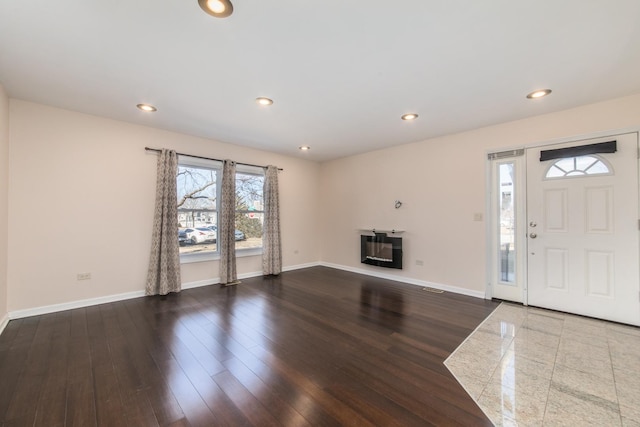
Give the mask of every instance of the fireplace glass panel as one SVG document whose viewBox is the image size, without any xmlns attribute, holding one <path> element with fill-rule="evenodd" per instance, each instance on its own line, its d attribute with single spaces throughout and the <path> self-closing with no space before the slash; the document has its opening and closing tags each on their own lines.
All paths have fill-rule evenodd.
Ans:
<svg viewBox="0 0 640 427">
<path fill-rule="evenodd" d="M 391 243 L 377 242 L 367 242 L 367 257 L 370 258 L 381 261 L 389 262 L 393 262 L 393 255 L 392 250 L 393 248 Z"/>
<path fill-rule="evenodd" d="M 389 237 L 385 234 L 379 233 L 374 236 L 366 235 L 361 235 L 361 262 L 367 264 L 383 267 L 402 269 L 402 238 L 396 237 Z"/>
</svg>

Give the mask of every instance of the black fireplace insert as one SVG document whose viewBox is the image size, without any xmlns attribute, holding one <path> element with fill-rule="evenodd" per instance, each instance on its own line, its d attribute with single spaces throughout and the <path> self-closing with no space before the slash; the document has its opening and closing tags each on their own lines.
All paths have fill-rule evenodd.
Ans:
<svg viewBox="0 0 640 427">
<path fill-rule="evenodd" d="M 390 268 L 402 269 L 402 238 L 398 237 L 390 237 L 385 233 L 375 233 L 375 235 L 361 235 L 361 262 L 366 264 Z"/>
</svg>

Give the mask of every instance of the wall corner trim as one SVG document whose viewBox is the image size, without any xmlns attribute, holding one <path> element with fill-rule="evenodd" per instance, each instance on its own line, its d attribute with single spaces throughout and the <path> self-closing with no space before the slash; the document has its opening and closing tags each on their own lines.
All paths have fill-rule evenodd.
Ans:
<svg viewBox="0 0 640 427">
<path fill-rule="evenodd" d="M 9 315 L 8 313 L 4 315 L 4 316 L 0 321 L 0 334 L 2 334 L 2 333 L 8 324 L 10 319 Z"/>
</svg>

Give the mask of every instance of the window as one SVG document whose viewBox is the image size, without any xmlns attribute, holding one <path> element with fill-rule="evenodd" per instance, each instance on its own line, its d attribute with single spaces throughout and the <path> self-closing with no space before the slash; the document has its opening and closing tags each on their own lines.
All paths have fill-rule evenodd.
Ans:
<svg viewBox="0 0 640 427">
<path fill-rule="evenodd" d="M 177 182 L 177 194 L 180 252 L 183 261 L 195 261 L 215 259 L 219 253 L 217 244 L 219 207 L 222 166 L 221 162 L 191 158 L 186 156 L 179 159 Z M 263 198 L 264 170 L 260 168 L 237 165 L 236 175 L 236 224 L 235 237 L 238 254 L 253 254 L 262 247 L 262 230 L 264 217 Z"/>
<path fill-rule="evenodd" d="M 252 171 L 245 167 L 238 166 L 236 174 L 236 212 L 235 219 L 236 229 L 235 233 L 236 245 L 236 250 L 243 249 L 253 249 L 262 247 L 262 240 L 264 217 L 263 196 L 264 176 L 264 172 L 261 168 L 256 168 Z"/>
<path fill-rule="evenodd" d="M 514 149 L 488 154 L 489 166 L 488 194 L 487 201 L 490 207 L 489 216 L 488 263 L 490 267 L 487 272 L 489 285 L 487 292 L 491 297 L 518 302 L 525 302 L 526 243 L 525 234 L 527 230 L 525 220 L 525 170 L 526 161 L 524 149 Z"/>
<path fill-rule="evenodd" d="M 499 195 L 498 201 L 499 229 L 498 243 L 500 248 L 499 267 L 499 282 L 513 284 L 515 281 L 516 255 L 515 213 L 514 194 L 516 189 L 514 185 L 514 169 L 515 163 L 512 161 L 498 164 L 498 186 L 497 190 Z"/>
<path fill-rule="evenodd" d="M 219 191 L 218 185 L 221 174 L 220 163 L 205 165 L 202 161 L 185 163 L 179 158 L 177 181 L 177 196 L 180 254 L 187 254 L 209 252 L 217 252 L 217 228 L 218 216 L 217 203 Z M 210 233 L 208 233 L 202 229 L 209 229 Z"/>
<path fill-rule="evenodd" d="M 587 155 L 585 156 L 578 156 L 558 159 L 549 166 L 545 175 L 545 179 L 552 179 L 570 177 L 592 175 L 598 175 L 611 174 L 611 170 L 605 161 L 605 160 L 596 155 Z"/>
</svg>

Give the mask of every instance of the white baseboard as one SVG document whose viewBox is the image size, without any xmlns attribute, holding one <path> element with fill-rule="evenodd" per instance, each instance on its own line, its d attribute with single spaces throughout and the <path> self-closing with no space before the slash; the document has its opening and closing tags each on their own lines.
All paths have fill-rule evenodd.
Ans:
<svg viewBox="0 0 640 427">
<path fill-rule="evenodd" d="M 322 265 L 321 264 L 320 262 L 311 262 L 313 263 L 308 263 L 296 265 L 285 267 L 284 266 L 282 270 L 283 272 L 290 271 L 307 268 L 318 266 Z"/>
<path fill-rule="evenodd" d="M 182 289 L 188 289 L 200 287 L 205 286 L 216 285 L 220 283 L 220 278 L 219 277 L 215 278 L 207 279 L 199 281 L 189 282 L 182 284 Z M 282 272 L 290 271 L 312 267 L 320 265 L 320 262 L 312 262 L 314 263 L 309 263 L 283 267 Z M 260 271 L 238 274 L 238 278 L 240 280 L 249 278 L 262 276 L 264 274 Z"/>
<path fill-rule="evenodd" d="M 238 274 L 238 279 L 245 279 L 249 278 L 262 276 L 262 272 L 260 271 L 258 272 L 253 272 Z"/>
<path fill-rule="evenodd" d="M 142 297 L 145 295 L 143 290 L 69 302 L 14 311 L 9 312 L 0 322 L 0 333 L 4 330 L 9 320 L 22 318 L 79 308 Z M 414 279 L 396 275 L 378 272 L 336 264 L 321 262 L 313 262 L 297 265 L 284 267 L 283 271 L 290 271 L 317 266 L 324 266 L 380 278 L 390 280 L 401 282 L 424 287 L 430 287 L 446 291 L 478 298 L 486 298 L 483 292 Z M 219 277 L 181 284 L 183 289 L 188 289 L 218 284 L 220 283 Z M 261 276 L 262 271 L 239 274 L 238 278 L 243 279 Z"/>
<path fill-rule="evenodd" d="M 220 282 L 219 278 L 213 278 L 211 279 L 207 279 L 198 281 L 188 282 L 181 284 L 181 290 L 183 290 L 213 285 L 221 283 Z"/>
<path fill-rule="evenodd" d="M 10 320 L 9 315 L 7 312 L 0 321 L 0 334 L 2 334 L 2 333 L 8 324 L 9 320 Z"/>
<path fill-rule="evenodd" d="M 79 308 L 142 297 L 145 295 L 144 291 L 135 291 L 126 293 L 119 294 L 87 299 L 45 306 L 13 311 L 7 314 L 0 323 L 0 333 L 6 326 L 9 320 L 22 318 Z M 183 290 L 205 286 L 220 284 L 220 278 L 212 278 L 203 280 L 183 283 L 181 287 Z M 290 271 L 319 265 L 319 263 L 310 263 L 284 267 L 282 271 Z M 262 271 L 239 274 L 238 279 L 244 279 L 261 276 Z"/>
<path fill-rule="evenodd" d="M 16 319 L 45 314 L 62 311 L 85 307 L 135 298 L 144 296 L 144 291 L 134 291 L 125 293 L 87 299 L 74 301 L 69 302 L 14 311 L 9 313 L 9 319 Z"/>
<path fill-rule="evenodd" d="M 424 287 L 428 287 L 459 294 L 484 299 L 486 294 L 482 291 L 478 291 L 447 285 L 415 279 L 397 275 L 385 273 L 347 266 L 324 262 L 320 262 L 319 265 L 351 272 L 375 277 L 414 285 Z"/>
</svg>

